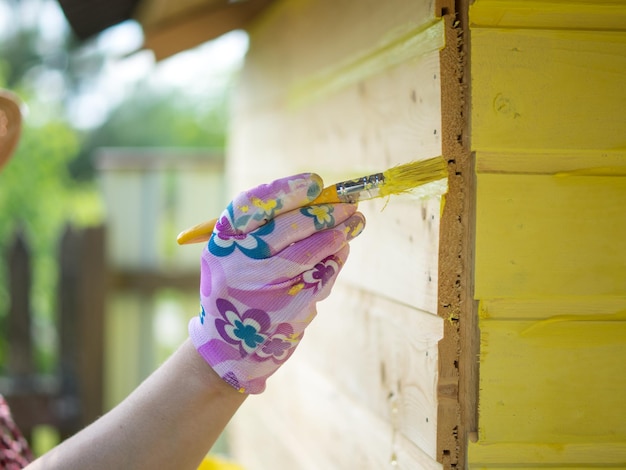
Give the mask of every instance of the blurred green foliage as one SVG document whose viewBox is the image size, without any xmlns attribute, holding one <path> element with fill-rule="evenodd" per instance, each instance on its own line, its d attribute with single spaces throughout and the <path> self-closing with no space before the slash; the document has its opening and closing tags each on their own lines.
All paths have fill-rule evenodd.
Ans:
<svg viewBox="0 0 626 470">
<path fill-rule="evenodd" d="M 229 96 L 228 89 L 203 98 L 187 96 L 180 90 L 153 89 L 146 81 L 138 84 L 125 101 L 111 111 L 105 122 L 93 129 L 75 129 L 67 118 L 67 107 L 87 82 L 99 74 L 106 59 L 94 47 L 83 50 L 67 29 L 54 40 L 44 36 L 33 21 L 21 24 L 20 1 L 0 0 L 11 7 L 15 17 L 10 31 L 0 31 L 0 87 L 12 90 L 24 101 L 26 110 L 21 140 L 13 157 L 0 173 L 0 332 L 4 331 L 9 303 L 6 278 L 6 252 L 18 229 L 24 233 L 31 248 L 34 289 L 31 298 L 37 364 L 41 372 L 50 372 L 55 368 L 56 353 L 55 320 L 56 312 L 57 248 L 61 231 L 68 222 L 78 226 L 102 223 L 103 210 L 95 180 L 92 156 L 98 147 L 197 147 L 223 149 L 225 142 L 225 119 Z M 0 334 L 0 375 L 4 370 L 6 351 L 4 335 Z M 43 4 L 46 0 L 30 0 L 31 4 L 38 1 Z"/>
</svg>

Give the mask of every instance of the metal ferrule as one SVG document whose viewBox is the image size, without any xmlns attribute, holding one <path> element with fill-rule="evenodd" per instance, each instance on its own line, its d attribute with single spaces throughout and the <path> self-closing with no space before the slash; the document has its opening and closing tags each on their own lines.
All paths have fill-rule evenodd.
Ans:
<svg viewBox="0 0 626 470">
<path fill-rule="evenodd" d="M 344 181 L 336 184 L 336 189 L 338 197 L 342 202 L 353 203 L 360 201 L 378 197 L 380 192 L 380 188 L 384 183 L 384 177 L 383 173 L 379 173 L 352 180 Z"/>
</svg>

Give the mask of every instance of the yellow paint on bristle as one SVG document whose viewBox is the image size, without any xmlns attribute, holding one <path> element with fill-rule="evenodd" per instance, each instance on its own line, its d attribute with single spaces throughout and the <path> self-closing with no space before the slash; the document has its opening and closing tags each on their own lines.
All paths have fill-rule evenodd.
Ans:
<svg viewBox="0 0 626 470">
<path fill-rule="evenodd" d="M 392 195 L 400 194 L 422 185 L 448 177 L 447 164 L 441 155 L 427 160 L 413 162 L 396 166 L 383 173 L 385 179 L 385 183 L 380 189 L 380 193 L 381 197 Z"/>
</svg>

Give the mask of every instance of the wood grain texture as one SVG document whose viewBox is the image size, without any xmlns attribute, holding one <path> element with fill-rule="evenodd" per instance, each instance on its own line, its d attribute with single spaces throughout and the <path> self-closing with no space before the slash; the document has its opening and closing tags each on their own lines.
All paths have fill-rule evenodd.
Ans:
<svg viewBox="0 0 626 470">
<path fill-rule="evenodd" d="M 292 173 L 315 170 L 328 183 L 388 169 L 392 166 L 441 154 L 441 133 L 439 63 L 437 52 L 396 67 L 337 92 L 326 98 L 299 109 L 288 109 L 287 96 L 282 95 L 282 101 L 254 104 L 260 95 L 267 96 L 271 91 L 260 89 L 254 91 L 249 102 L 242 92 L 235 112 L 234 125 L 230 142 L 230 156 L 229 165 L 233 191 Z M 253 77 L 244 71 L 242 90 L 256 89 L 258 84 L 248 82 Z M 261 67 L 252 63 L 249 68 Z"/>
<path fill-rule="evenodd" d="M 586 149 L 588 150 L 570 149 L 565 151 L 548 149 L 544 150 L 507 149 L 499 151 L 479 151 L 476 155 L 476 172 L 481 173 L 506 173 L 529 174 L 559 174 L 575 172 L 579 174 L 590 173 L 596 170 L 605 170 L 610 169 L 616 172 L 626 172 L 626 150 Z"/>
<path fill-rule="evenodd" d="M 233 423 L 233 452 L 248 469 L 379 468 L 387 467 L 437 469 L 437 407 L 438 343 L 443 333 L 443 320 L 436 316 L 437 302 L 440 200 L 400 196 L 359 204 L 369 221 L 364 234 L 352 243 L 350 259 L 333 290 L 333 295 L 319 305 L 319 313 L 295 354 L 268 383 L 267 392 L 248 401 Z M 329 183 L 388 169 L 394 165 L 441 154 L 441 101 L 439 47 L 443 47 L 443 31 L 435 17 L 431 0 L 360 1 L 276 1 L 250 31 L 250 49 L 241 76 L 234 110 L 227 171 L 232 193 L 277 178 L 303 171 L 316 171 Z M 406 44 L 410 49 L 396 54 Z M 270 431 L 258 437 L 259 429 Z"/>
<path fill-rule="evenodd" d="M 513 149 L 545 151 L 549 149 L 570 150 L 623 150 L 626 146 L 623 111 L 626 106 L 626 95 L 623 91 L 623 84 L 626 80 L 626 33 L 618 31 L 574 31 L 562 30 L 477 28 L 472 31 L 473 119 L 472 145 L 476 151 Z"/>
<path fill-rule="evenodd" d="M 477 188 L 475 295 L 480 301 L 480 367 L 479 430 L 476 442 L 469 444 L 469 468 L 624 468 L 626 461 L 624 408 L 626 333 L 626 253 L 621 244 L 626 233 L 623 212 L 626 202 L 626 146 L 623 110 L 626 100 L 622 89 L 626 73 L 626 3 L 612 0 L 593 2 L 573 0 L 527 1 L 505 0 L 476 0 L 469 13 L 472 26 L 472 144 L 476 152 Z"/>
<path fill-rule="evenodd" d="M 477 0 L 472 5 L 470 19 L 472 27 L 492 27 L 548 29 L 626 30 L 626 11 L 623 0 Z"/>
<path fill-rule="evenodd" d="M 623 391 L 626 386 L 626 366 L 622 359 L 626 351 L 626 310 L 597 318 L 574 316 L 567 318 L 532 321 L 503 321 L 487 319 L 481 321 L 481 416 L 480 443 L 472 453 L 472 462 L 507 462 L 511 464 L 550 463 L 573 464 L 624 464 L 626 429 L 623 418 Z M 506 460 L 499 460 L 504 454 L 498 447 L 511 451 Z"/>
<path fill-rule="evenodd" d="M 374 433 L 381 435 L 386 446 L 396 441 L 420 449 L 419 455 L 427 456 L 435 462 L 437 399 L 437 344 L 443 333 L 442 318 L 379 297 L 371 293 L 358 290 L 343 283 L 335 288 L 333 295 L 319 305 L 317 318 L 307 330 L 306 336 L 291 360 L 270 381 L 262 399 L 246 405 L 249 415 L 265 415 L 264 408 L 269 406 L 280 415 L 298 415 L 305 412 L 309 418 L 302 418 L 301 429 L 292 431 L 294 435 L 309 441 L 308 446 L 317 459 L 316 468 L 326 468 L 319 463 L 331 459 L 343 460 L 334 454 L 342 450 L 324 440 L 319 440 L 316 428 L 326 429 L 325 434 L 347 434 L 340 442 L 348 446 L 359 445 L 377 446 L 373 435 L 363 434 L 364 443 L 351 443 L 352 436 L 359 435 L 356 424 L 351 424 L 349 417 L 353 414 L 361 415 L 366 409 L 371 418 L 357 418 L 376 420 L 370 426 L 383 426 Z M 314 403 L 314 398 L 298 398 L 303 389 L 315 388 L 321 379 L 326 382 L 324 395 L 330 393 L 341 397 Z M 368 448 L 360 458 L 369 465 L 361 468 L 377 468 L 370 460 L 382 450 Z M 254 454 L 258 445 L 254 442 L 242 442 L 236 446 L 244 454 Z M 243 439 L 242 433 L 256 433 L 254 429 L 237 428 L 238 440 Z M 385 459 L 389 459 L 394 449 L 388 450 L 383 453 Z"/>
<path fill-rule="evenodd" d="M 441 465 L 423 452 L 420 448 L 395 430 L 394 423 L 379 418 L 368 409 L 358 404 L 335 387 L 325 376 L 301 364 L 293 373 L 288 386 L 272 388 L 272 394 L 258 396 L 252 412 L 249 400 L 231 425 L 232 444 L 239 449 L 246 449 L 238 452 L 238 460 L 247 470 L 266 470 L 270 461 L 274 469 L 301 469 L 305 470 L 324 469 L 377 469 L 390 467 L 441 470 Z M 245 422 L 239 420 L 244 413 L 247 417 Z"/>
<path fill-rule="evenodd" d="M 481 299 L 500 298 L 542 298 L 554 296 L 623 296 L 626 283 L 626 249 L 622 241 L 626 236 L 626 219 L 622 210 L 626 205 L 626 177 L 496 175 L 492 174 L 479 174 L 476 246 L 476 297 Z"/>
</svg>

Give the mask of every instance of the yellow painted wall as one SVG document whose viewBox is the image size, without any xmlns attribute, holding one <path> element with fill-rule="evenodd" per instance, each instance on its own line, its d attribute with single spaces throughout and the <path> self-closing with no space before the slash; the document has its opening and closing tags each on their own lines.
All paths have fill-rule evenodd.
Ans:
<svg viewBox="0 0 626 470">
<path fill-rule="evenodd" d="M 480 376 L 478 441 L 469 446 L 469 468 L 626 468 L 626 270 L 626 16 L 626 1 L 527 1 L 477 0 L 470 9 L 471 37 L 472 146 L 477 158 L 475 297 L 480 301 Z"/>
</svg>

